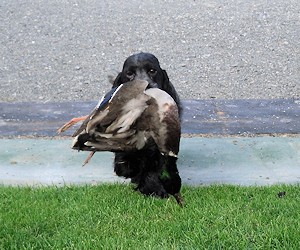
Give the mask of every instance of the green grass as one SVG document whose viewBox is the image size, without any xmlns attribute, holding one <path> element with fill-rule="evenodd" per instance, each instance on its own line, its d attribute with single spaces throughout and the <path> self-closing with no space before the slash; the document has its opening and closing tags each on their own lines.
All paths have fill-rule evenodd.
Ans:
<svg viewBox="0 0 300 250">
<path fill-rule="evenodd" d="M 164 200 L 153 198 L 145 197 L 134 191 L 130 185 L 117 185 L 107 185 L 58 188 L 54 187 L 32 188 L 0 187 L 0 249 L 300 249 L 300 186 L 244 187 L 232 186 L 184 187 L 182 191 L 186 204 L 184 208 L 179 207 L 174 199 Z M 277 195 L 281 191 L 285 191 L 286 195 L 280 199 Z"/>
</svg>

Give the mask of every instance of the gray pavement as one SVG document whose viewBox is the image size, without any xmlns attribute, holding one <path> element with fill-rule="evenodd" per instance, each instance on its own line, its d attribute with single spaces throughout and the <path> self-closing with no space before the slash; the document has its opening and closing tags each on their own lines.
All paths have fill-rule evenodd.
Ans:
<svg viewBox="0 0 300 250">
<path fill-rule="evenodd" d="M 111 87 L 107 80 L 107 74 L 119 71 L 125 58 L 135 52 L 144 51 L 154 53 L 158 58 L 183 99 L 240 99 L 299 98 L 300 94 L 300 1 L 296 0 L 253 1 L 237 0 L 200 1 L 191 0 L 183 1 L 173 0 L 141 1 L 135 0 L 129 1 L 105 0 L 98 1 L 52 0 L 48 1 L 32 0 L 27 1 L 9 0 L 1 0 L 0 8 L 0 101 L 5 102 L 30 101 L 46 102 L 53 101 L 77 101 L 96 100 Z"/>
<path fill-rule="evenodd" d="M 125 181 L 113 175 L 111 153 L 97 153 L 88 166 L 80 167 L 87 153 L 78 153 L 69 149 L 70 140 L 44 139 L 40 136 L 50 135 L 61 121 L 90 110 L 90 104 L 97 101 L 111 86 L 106 77 L 120 71 L 124 60 L 133 53 L 141 51 L 153 53 L 157 56 L 185 103 L 186 111 L 183 122 L 184 133 L 223 136 L 219 138 L 182 138 L 179 166 L 184 184 L 228 183 L 246 185 L 265 185 L 277 183 L 299 183 L 300 149 L 299 132 L 300 64 L 300 2 L 296 0 L 280 1 L 216 0 L 189 0 L 125 1 L 109 0 L 98 1 L 52 0 L 48 1 L 34 0 L 25 1 L 11 0 L 1 0 L 0 7 L 0 184 L 23 185 L 75 184 Z M 280 133 L 280 137 L 252 137 L 261 134 Z M 18 139 L 18 135 L 34 136 L 35 139 Z M 233 135 L 249 135 L 253 138 L 227 137 Z M 15 139 L 4 138 L 10 135 Z"/>
</svg>

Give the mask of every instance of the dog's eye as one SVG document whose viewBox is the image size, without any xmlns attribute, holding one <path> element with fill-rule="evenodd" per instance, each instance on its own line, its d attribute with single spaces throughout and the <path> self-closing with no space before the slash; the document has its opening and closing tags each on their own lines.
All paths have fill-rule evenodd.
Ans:
<svg viewBox="0 0 300 250">
<path fill-rule="evenodd" d="M 154 69 L 150 69 L 148 73 L 151 75 L 155 75 L 157 72 L 158 71 Z"/>
<path fill-rule="evenodd" d="M 134 75 L 135 74 L 131 71 L 127 71 L 126 74 L 126 75 L 128 78 L 132 78 Z"/>
</svg>

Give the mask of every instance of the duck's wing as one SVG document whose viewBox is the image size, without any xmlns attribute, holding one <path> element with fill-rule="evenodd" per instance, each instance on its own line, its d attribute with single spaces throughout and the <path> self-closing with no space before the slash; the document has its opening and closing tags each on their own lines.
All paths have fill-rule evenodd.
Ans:
<svg viewBox="0 0 300 250">
<path fill-rule="evenodd" d="M 141 81 L 134 81 L 123 84 L 121 88 L 110 94 L 111 98 L 104 98 L 105 103 L 102 101 L 98 108 L 86 119 L 81 128 L 77 131 L 73 144 L 73 149 L 103 151 L 130 151 L 141 147 L 146 144 L 137 139 L 143 138 L 137 132 L 135 126 L 136 122 L 140 117 L 148 106 L 148 101 L 151 97 L 145 94 L 144 92 L 149 82 Z"/>
<path fill-rule="evenodd" d="M 103 106 L 99 109 L 95 113 L 90 119 L 86 125 L 86 132 L 93 133 L 97 131 L 107 134 L 116 134 L 125 132 L 135 123 L 138 118 L 143 112 L 147 106 L 146 102 L 150 98 L 144 94 L 144 91 L 148 85 L 148 82 L 144 81 L 135 81 L 124 83 L 121 88 L 119 87 L 116 92 L 113 93 L 107 104 Z M 99 131 L 99 126 L 103 130 Z"/>
<path fill-rule="evenodd" d="M 90 115 L 88 115 L 81 125 L 78 130 L 76 130 L 72 136 L 75 137 L 81 133 L 82 131 L 86 130 L 86 128 L 89 122 L 96 117 L 97 117 L 97 121 L 100 123 L 104 117 L 108 114 L 108 112 L 107 108 L 109 104 L 112 100 L 116 94 L 123 86 L 123 84 L 120 85 L 120 86 L 113 88 L 107 93 L 102 97 L 96 106 L 93 110 Z M 109 118 L 112 119 L 113 117 Z"/>
<path fill-rule="evenodd" d="M 162 153 L 170 156 L 177 157 L 179 150 L 181 131 L 180 121 L 178 107 L 177 105 L 171 96 L 165 92 L 157 88 L 150 88 L 145 91 L 145 94 L 149 96 L 153 99 L 154 104 L 150 106 L 145 112 L 145 117 L 150 117 L 151 121 L 143 121 L 151 124 L 151 133 L 154 140 Z"/>
</svg>

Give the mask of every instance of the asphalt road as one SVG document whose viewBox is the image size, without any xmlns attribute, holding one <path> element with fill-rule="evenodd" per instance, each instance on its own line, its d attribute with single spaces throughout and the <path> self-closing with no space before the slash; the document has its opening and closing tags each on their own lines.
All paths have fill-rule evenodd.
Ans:
<svg viewBox="0 0 300 250">
<path fill-rule="evenodd" d="M 37 0 L 20 1 L 16 0 L 0 0 L 0 102 L 34 101 L 38 102 L 77 101 L 95 100 L 110 88 L 106 75 L 119 71 L 126 57 L 138 51 L 150 52 L 156 55 L 183 99 L 247 99 L 300 98 L 300 0 L 279 1 L 255 0 L 203 0 L 166 0 L 144 1 L 90 0 L 51 0 L 47 1 Z"/>
</svg>

